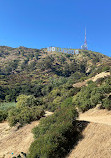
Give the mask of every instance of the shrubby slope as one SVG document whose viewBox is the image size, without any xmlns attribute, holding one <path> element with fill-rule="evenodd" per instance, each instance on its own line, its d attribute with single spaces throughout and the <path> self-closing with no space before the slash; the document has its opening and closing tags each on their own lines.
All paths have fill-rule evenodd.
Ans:
<svg viewBox="0 0 111 158">
<path fill-rule="evenodd" d="M 103 72 L 111 73 L 111 58 L 99 53 L 90 51 L 79 50 L 79 54 L 77 55 L 68 54 L 55 52 L 49 53 L 44 49 L 33 49 L 22 47 L 16 48 L 4 47 L 0 47 L 0 61 L 1 59 L 0 68 L 0 102 L 6 102 L 17 101 L 16 105 L 11 107 L 8 110 L 4 105 L 4 110 L 0 110 L 0 120 L 3 121 L 7 119 L 12 127 L 18 123 L 20 123 L 21 126 L 32 121 L 40 119 L 44 114 L 44 110 L 55 111 L 54 115 L 47 118 L 42 118 L 39 126 L 33 129 L 35 139 L 30 147 L 28 155 L 29 158 L 37 158 L 35 157 L 48 158 L 53 157 L 55 158 L 64 157 L 70 150 L 76 141 L 77 138 L 81 131 L 78 131 L 76 119 L 78 115 L 77 109 L 83 112 L 100 104 L 100 108 L 105 108 L 109 110 L 111 109 L 111 76 L 97 80 L 94 82 L 89 80 L 97 74 Z M 73 87 L 73 84 L 82 81 L 87 81 L 88 81 L 85 87 Z"/>
<path fill-rule="evenodd" d="M 20 95 L 20 94 L 33 95 L 36 97 L 39 97 L 47 95 L 53 88 L 61 84 L 65 83 L 69 80 L 73 82 L 74 83 L 78 82 L 78 80 L 83 80 L 89 77 L 96 76 L 94 75 L 103 71 L 110 71 L 111 63 L 111 58 L 99 53 L 90 51 L 79 50 L 79 54 L 78 55 L 74 55 L 65 53 L 54 52 L 50 53 L 45 50 L 47 49 L 33 49 L 24 47 L 14 48 L 3 46 L 1 46 L 0 49 L 0 99 L 2 100 L 11 101 L 15 101 L 16 97 Z"/>
</svg>

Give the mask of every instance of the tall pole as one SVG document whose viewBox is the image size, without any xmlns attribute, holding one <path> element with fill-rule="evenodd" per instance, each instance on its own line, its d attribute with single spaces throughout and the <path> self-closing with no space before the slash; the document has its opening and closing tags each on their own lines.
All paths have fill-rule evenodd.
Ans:
<svg viewBox="0 0 111 158">
<path fill-rule="evenodd" d="M 85 30 L 85 45 L 87 45 L 86 34 L 86 27 Z"/>
</svg>

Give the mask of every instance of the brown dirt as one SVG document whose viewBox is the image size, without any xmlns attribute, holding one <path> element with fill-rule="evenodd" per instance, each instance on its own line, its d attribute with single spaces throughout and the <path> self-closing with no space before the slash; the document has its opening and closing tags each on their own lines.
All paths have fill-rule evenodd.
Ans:
<svg viewBox="0 0 111 158">
<path fill-rule="evenodd" d="M 0 123 L 0 158 L 12 158 L 12 153 L 14 153 L 13 156 L 16 156 L 22 152 L 23 152 L 27 153 L 28 149 L 29 149 L 30 145 L 33 141 L 34 140 L 33 137 L 33 133 L 32 135 L 31 131 L 35 126 L 39 124 L 39 121 L 35 121 L 30 124 L 28 124 L 18 130 L 16 130 L 16 127 L 10 128 L 10 125 L 9 127 L 8 122 Z M 45 115 L 46 116 L 48 116 L 52 114 L 52 112 L 48 112 L 48 110 Z"/>
<path fill-rule="evenodd" d="M 94 109 L 88 111 L 88 112 L 81 114 L 80 115 L 79 120 L 81 120 L 88 121 L 89 123 L 82 133 L 83 137 L 83 140 L 82 138 L 71 152 L 68 157 L 69 158 L 111 158 L 111 112 L 106 110 L 97 110 L 96 108 Z"/>
<path fill-rule="evenodd" d="M 111 158 L 111 111 L 104 110 L 100 110 L 96 108 L 95 108 L 81 114 L 78 120 L 83 120 L 89 122 L 87 126 L 83 131 L 82 133 L 83 137 L 74 148 L 70 153 L 67 158 Z M 14 128 L 10 128 L 7 122 L 1 123 L 0 126 L 0 158 L 10 158 L 12 157 L 11 153 L 13 152 L 14 154 L 13 156 L 17 156 L 21 151 L 26 153 L 28 151 L 29 147 L 33 140 L 33 135 L 31 132 L 32 128 L 40 123 L 38 122 L 40 121 L 35 121 L 23 127 L 18 130 L 17 130 Z M 49 114 L 53 114 L 49 112 L 46 112 L 46 116 L 51 115 Z"/>
<path fill-rule="evenodd" d="M 84 113 L 81 113 L 79 119 L 79 120 L 83 120 L 91 122 L 98 123 L 102 124 L 111 125 L 111 111 L 105 110 L 107 109 L 101 110 L 99 110 L 95 108 L 94 109 L 90 109 L 90 110 Z"/>
</svg>

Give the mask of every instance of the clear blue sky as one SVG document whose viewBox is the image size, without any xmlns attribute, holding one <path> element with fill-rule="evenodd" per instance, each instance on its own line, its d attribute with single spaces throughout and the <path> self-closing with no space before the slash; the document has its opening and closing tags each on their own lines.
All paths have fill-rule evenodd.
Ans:
<svg viewBox="0 0 111 158">
<path fill-rule="evenodd" d="M 68 48 L 72 47 L 73 48 L 79 48 L 84 42 L 84 30 L 86 26 L 87 32 L 87 41 L 89 50 L 100 52 L 109 56 L 111 56 L 111 0 L 53 0 L 0 0 L 0 45 L 5 45 L 13 47 L 17 47 L 22 46 L 33 48 L 42 48 L 50 46 L 55 46 Z"/>
</svg>

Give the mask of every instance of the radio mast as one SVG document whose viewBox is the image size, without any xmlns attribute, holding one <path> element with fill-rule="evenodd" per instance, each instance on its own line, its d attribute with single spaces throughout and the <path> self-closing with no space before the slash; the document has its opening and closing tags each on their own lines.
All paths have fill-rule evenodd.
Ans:
<svg viewBox="0 0 111 158">
<path fill-rule="evenodd" d="M 85 30 L 85 38 L 84 45 L 81 46 L 81 49 L 86 50 L 88 50 L 86 37 L 86 27 Z"/>
</svg>

